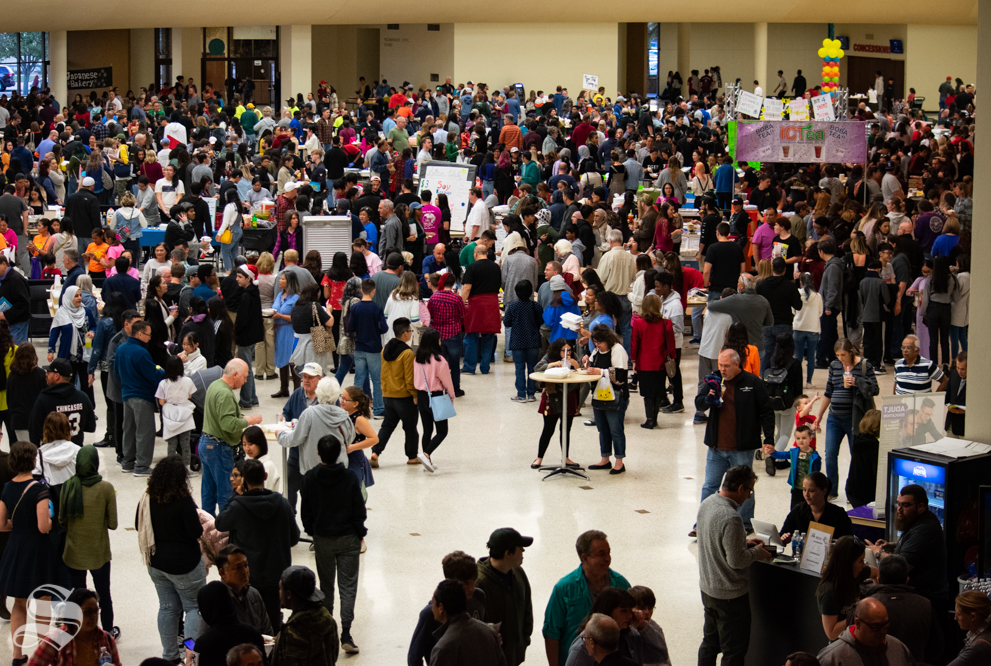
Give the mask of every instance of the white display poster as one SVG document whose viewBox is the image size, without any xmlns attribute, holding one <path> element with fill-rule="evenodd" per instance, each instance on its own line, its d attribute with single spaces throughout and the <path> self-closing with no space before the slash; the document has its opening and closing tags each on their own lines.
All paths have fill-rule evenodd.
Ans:
<svg viewBox="0 0 991 666">
<path fill-rule="evenodd" d="M 808 100 L 801 98 L 800 98 L 789 101 L 789 118 L 793 121 L 805 121 L 809 120 L 809 109 Z"/>
<path fill-rule="evenodd" d="M 464 233 L 464 224 L 470 209 L 469 198 L 470 189 L 474 184 L 475 166 L 443 162 L 428 162 L 420 166 L 419 177 L 419 191 L 428 190 L 432 192 L 433 196 L 442 193 L 447 195 L 451 213 L 450 232 L 455 235 Z"/>
<path fill-rule="evenodd" d="M 763 98 L 745 90 L 741 90 L 737 102 L 736 109 L 739 113 L 750 116 L 759 119 L 764 100 Z"/>
<path fill-rule="evenodd" d="M 817 121 L 831 121 L 835 120 L 835 115 L 833 107 L 833 103 L 831 93 L 823 93 L 811 99 L 814 113 L 814 119 Z"/>
<path fill-rule="evenodd" d="M 784 106 L 782 100 L 773 98 L 765 98 L 763 104 L 764 116 L 764 120 L 779 121 L 783 119 L 783 110 Z"/>
</svg>

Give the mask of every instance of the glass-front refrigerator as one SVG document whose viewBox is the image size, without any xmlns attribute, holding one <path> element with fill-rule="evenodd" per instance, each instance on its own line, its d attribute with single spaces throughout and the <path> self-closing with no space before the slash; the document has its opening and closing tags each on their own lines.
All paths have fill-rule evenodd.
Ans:
<svg viewBox="0 0 991 666">
<path fill-rule="evenodd" d="M 930 509 L 943 526 L 947 554 L 947 579 L 951 598 L 957 594 L 956 579 L 976 570 L 979 542 L 980 486 L 991 477 L 991 453 L 965 458 L 954 458 L 905 448 L 892 450 L 888 455 L 888 477 L 886 507 L 886 539 L 892 543 L 900 537 L 895 523 L 897 498 L 901 488 L 911 484 L 921 485 L 926 491 Z"/>
</svg>

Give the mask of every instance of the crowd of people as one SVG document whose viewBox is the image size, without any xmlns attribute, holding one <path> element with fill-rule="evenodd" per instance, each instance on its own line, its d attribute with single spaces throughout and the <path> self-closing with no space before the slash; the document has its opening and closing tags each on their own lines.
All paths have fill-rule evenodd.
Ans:
<svg viewBox="0 0 991 666">
<path fill-rule="evenodd" d="M 1 593 L 13 599 L 11 635 L 25 624 L 27 602 L 42 584 L 62 584 L 84 616 L 71 651 L 14 652 L 13 664 L 91 663 L 89 651 L 118 665 L 107 533 L 118 525 L 114 488 L 100 474 L 98 448 L 113 448 L 122 471 L 148 480 L 134 517 L 141 553 L 158 594 L 162 660 L 177 664 L 194 651 L 203 664 L 328 664 L 359 650 L 352 631 L 369 491 L 392 434 L 403 428 L 405 463 L 434 473 L 467 375 L 489 375 L 500 354 L 516 371 L 512 403 L 534 405 L 544 419 L 532 468 L 540 468 L 555 430 L 581 417 L 598 431 L 600 458 L 587 469 L 626 473 L 626 416 L 639 393 L 645 430 L 682 417 L 687 390 L 707 449 L 697 536 L 705 628 L 698 663 L 743 663 L 750 635 L 747 566 L 771 557 L 751 532 L 755 458 L 770 476 L 787 467 L 792 495 L 781 536 L 784 543 L 814 521 L 836 529 L 818 600 L 830 645 L 818 656 L 792 654 L 791 666 L 843 663 L 845 651 L 887 654 L 888 663 L 911 663 L 938 648 L 887 620 L 897 614 L 884 590 L 910 583 L 938 617 L 949 610 L 942 532 L 917 485 L 901 489 L 897 512 L 905 530 L 898 544 L 873 543 L 881 573 L 863 567 L 864 544 L 852 538 L 847 514 L 839 505 L 841 441 L 853 450 L 845 495 L 856 507 L 873 499 L 878 457 L 877 376 L 893 366 L 897 394 L 949 388 L 947 431 L 962 435 L 965 399 L 974 134 L 972 94 L 958 92 L 933 123 L 909 103 L 856 111 L 871 127 L 865 164 L 735 164 L 727 151 L 727 116 L 717 77 L 663 101 L 592 93 L 492 90 L 484 82 L 414 88 L 375 81 L 350 105 L 330 86 L 258 109 L 245 86 L 223 91 L 179 77 L 176 86 L 60 101 L 44 91 L 0 100 L 3 119 L 0 294 L 11 306 L 0 315 L 0 420 L 11 446 L 3 457 Z M 409 664 L 522 664 L 535 619 L 521 556 L 533 540 L 508 527 L 491 534 L 488 559 L 453 552 L 411 642 Z M 594 529 L 577 538 L 580 567 L 557 583 L 544 614 L 543 634 L 548 664 L 669 664 L 663 632 L 651 619 L 656 596 L 611 570 L 607 535 Z M 466 219 L 456 219 L 446 195 L 416 187 L 419 166 L 437 160 L 476 166 Z M 58 277 L 58 297 L 43 367 L 27 334 L 32 312 L 28 279 Z M 352 219 L 352 246 L 329 257 L 307 247 L 301 218 L 325 210 Z M 957 597 L 957 621 L 974 636 L 954 665 L 980 663 L 987 655 L 989 602 L 971 595 Z M 530 375 L 556 366 L 583 370 L 599 380 L 567 395 Z M 258 390 L 278 377 L 283 426 L 262 430 Z M 690 193 L 702 225 L 695 257 L 680 252 Z M 292 563 L 291 550 L 304 532 L 313 540 L 317 572 Z M 245 231 L 260 226 L 276 230 L 269 251 L 241 250 Z M 83 447 L 84 433 L 96 432 L 96 375 L 107 407 L 102 440 Z M 163 225 L 164 241 L 142 254 L 142 230 Z M 699 374 L 685 385 L 681 359 L 696 352 Z M 289 448 L 285 477 L 268 446 Z M 815 368 L 828 370 L 821 394 L 812 394 Z M 156 437 L 165 439 L 168 456 L 155 463 Z M 340 628 L 333 617 L 335 581 L 340 595 Z M 868 596 L 857 592 L 870 576 L 879 586 Z M 189 479 L 201 475 L 199 504 Z M 214 564 L 222 581 L 205 581 Z"/>
</svg>

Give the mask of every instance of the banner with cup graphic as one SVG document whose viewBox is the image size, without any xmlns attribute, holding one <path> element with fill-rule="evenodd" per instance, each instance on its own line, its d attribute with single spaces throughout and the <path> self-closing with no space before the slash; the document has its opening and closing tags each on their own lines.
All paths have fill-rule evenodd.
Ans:
<svg viewBox="0 0 991 666">
<path fill-rule="evenodd" d="M 735 142 L 735 152 L 731 151 L 736 161 L 810 163 L 867 163 L 867 146 L 865 121 L 816 122 L 812 121 L 736 121 Z"/>
</svg>

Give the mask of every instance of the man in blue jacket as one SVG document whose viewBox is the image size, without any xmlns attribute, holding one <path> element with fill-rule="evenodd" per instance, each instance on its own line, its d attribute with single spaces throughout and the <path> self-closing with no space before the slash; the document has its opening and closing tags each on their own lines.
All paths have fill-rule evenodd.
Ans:
<svg viewBox="0 0 991 666">
<path fill-rule="evenodd" d="M 105 298 L 112 293 L 120 293 L 124 300 L 128 309 L 137 310 L 137 303 L 141 300 L 140 281 L 129 275 L 130 261 L 126 256 L 121 255 L 116 258 L 115 263 L 116 274 L 106 279 L 103 285 L 103 297 Z"/>
<path fill-rule="evenodd" d="M 147 322 L 138 320 L 132 324 L 130 338 L 118 348 L 115 361 L 115 371 L 120 381 L 121 393 L 124 403 L 124 425 L 122 470 L 126 472 L 133 472 L 135 477 L 151 475 L 151 465 L 154 452 L 156 431 L 155 418 L 155 394 L 159 383 L 164 377 L 164 370 L 156 366 L 147 348 L 152 335 L 151 325 Z"/>
</svg>

